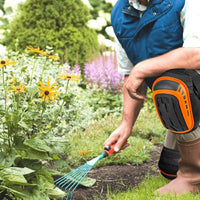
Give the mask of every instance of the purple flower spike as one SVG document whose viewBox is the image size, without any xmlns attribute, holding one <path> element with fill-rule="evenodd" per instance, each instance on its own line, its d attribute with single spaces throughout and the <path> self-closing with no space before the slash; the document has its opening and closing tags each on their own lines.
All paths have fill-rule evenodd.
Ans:
<svg viewBox="0 0 200 200">
<path fill-rule="evenodd" d="M 103 56 L 103 55 L 97 58 L 91 62 L 86 63 L 84 69 L 85 76 L 87 83 L 89 83 L 93 85 L 97 85 L 99 87 L 104 90 L 115 92 L 121 92 L 121 88 L 124 76 L 118 72 L 117 68 L 117 61 L 116 56 L 111 54 L 110 56 Z"/>
</svg>

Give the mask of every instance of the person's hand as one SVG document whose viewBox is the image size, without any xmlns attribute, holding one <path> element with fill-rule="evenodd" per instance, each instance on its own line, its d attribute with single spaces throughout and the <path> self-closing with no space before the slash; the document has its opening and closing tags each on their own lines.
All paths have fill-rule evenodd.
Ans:
<svg viewBox="0 0 200 200">
<path fill-rule="evenodd" d="M 126 142 L 131 132 L 131 131 L 126 130 L 126 129 L 127 128 L 122 125 L 120 125 L 109 137 L 105 142 L 104 145 L 104 149 L 106 146 L 110 146 L 115 143 L 116 143 L 114 149 L 115 152 L 120 152 L 120 150 L 122 150 L 129 146 L 130 144 Z"/>
<path fill-rule="evenodd" d="M 144 81 L 144 79 L 137 76 L 137 72 L 133 67 L 133 69 L 130 74 L 126 82 L 125 86 L 131 98 L 136 99 L 147 101 L 147 100 L 146 96 L 142 94 L 141 89 L 142 84 Z"/>
</svg>

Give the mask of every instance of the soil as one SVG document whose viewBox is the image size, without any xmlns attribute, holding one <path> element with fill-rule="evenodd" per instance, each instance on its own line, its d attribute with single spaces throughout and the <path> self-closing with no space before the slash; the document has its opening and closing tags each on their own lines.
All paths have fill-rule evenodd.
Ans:
<svg viewBox="0 0 200 200">
<path fill-rule="evenodd" d="M 94 186 L 90 188 L 80 187 L 77 188 L 73 193 L 73 200 L 94 200 L 94 196 L 96 199 L 101 200 L 105 199 L 108 192 L 108 190 L 115 191 L 125 191 L 129 188 L 131 187 L 132 188 L 138 186 L 139 183 L 148 175 L 157 175 L 159 174 L 158 167 L 158 161 L 162 147 L 161 145 L 158 145 L 155 150 L 153 150 L 150 154 L 151 158 L 149 162 L 146 162 L 140 165 L 134 166 L 128 163 L 125 165 L 117 165 L 109 166 L 93 169 L 89 172 L 88 177 L 90 177 L 96 179 L 96 182 Z"/>
</svg>

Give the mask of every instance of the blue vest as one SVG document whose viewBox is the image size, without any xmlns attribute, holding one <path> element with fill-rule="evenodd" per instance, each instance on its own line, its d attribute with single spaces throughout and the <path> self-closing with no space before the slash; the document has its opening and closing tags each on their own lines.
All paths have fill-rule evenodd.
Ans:
<svg viewBox="0 0 200 200">
<path fill-rule="evenodd" d="M 119 41 L 126 52 L 133 65 L 145 59 L 161 55 L 169 51 L 182 46 L 183 42 L 183 29 L 180 20 L 180 14 L 185 3 L 185 0 L 149 0 L 148 8 L 141 17 L 139 11 L 130 6 L 128 0 L 118 0 L 113 9 L 111 15 L 111 20 L 114 31 Z"/>
</svg>

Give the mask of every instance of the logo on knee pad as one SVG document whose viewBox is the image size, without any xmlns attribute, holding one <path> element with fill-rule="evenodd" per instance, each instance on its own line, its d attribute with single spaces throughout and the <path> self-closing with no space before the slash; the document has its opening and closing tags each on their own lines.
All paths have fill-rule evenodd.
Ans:
<svg viewBox="0 0 200 200">
<path fill-rule="evenodd" d="M 154 83 L 152 88 L 153 94 L 153 99 L 156 109 L 158 115 L 164 127 L 165 127 L 169 130 L 175 133 L 185 133 L 189 132 L 193 129 L 194 125 L 194 121 L 191 104 L 190 95 L 188 88 L 184 82 L 179 79 L 173 78 L 174 77 L 162 76 L 164 77 L 159 77 Z"/>
</svg>

